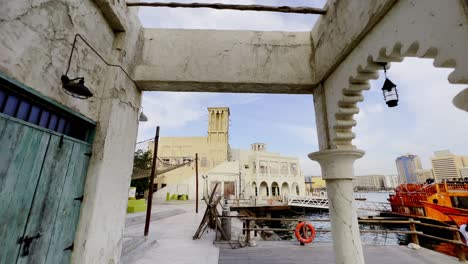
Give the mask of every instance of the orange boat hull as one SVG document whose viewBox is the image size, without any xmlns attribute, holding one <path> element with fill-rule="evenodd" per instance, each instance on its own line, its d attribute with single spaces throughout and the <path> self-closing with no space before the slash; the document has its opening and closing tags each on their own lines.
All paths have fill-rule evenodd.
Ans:
<svg viewBox="0 0 468 264">
<path fill-rule="evenodd" d="M 457 208 L 438 205 L 436 204 L 426 202 L 422 202 L 426 211 L 432 211 L 434 210 L 440 212 L 440 213 L 445 215 L 451 219 L 459 227 L 464 224 L 468 224 L 468 210 L 464 209 Z"/>
</svg>

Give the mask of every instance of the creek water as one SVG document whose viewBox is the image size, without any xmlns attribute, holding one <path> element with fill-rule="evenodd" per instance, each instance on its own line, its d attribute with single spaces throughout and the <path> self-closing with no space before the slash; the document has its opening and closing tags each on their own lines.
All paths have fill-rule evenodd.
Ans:
<svg viewBox="0 0 468 264">
<path fill-rule="evenodd" d="M 398 245 L 407 241 L 407 236 L 398 234 L 368 233 L 361 233 L 361 239 L 362 243 L 368 245 Z M 313 219 L 329 219 L 329 213 L 325 210 L 315 210 L 311 211 L 309 210 L 301 213 L 294 217 L 301 218 L 309 218 L 315 229 L 322 229 L 329 230 L 331 229 L 330 222 L 323 222 L 313 221 Z M 367 201 L 382 202 L 388 202 L 387 200 L 389 193 L 387 192 L 371 192 L 363 193 L 361 192 L 356 195 L 362 198 L 366 198 Z M 364 230 L 408 230 L 408 226 L 382 225 L 367 225 L 361 224 L 359 229 Z M 332 241 L 331 232 L 317 232 L 313 243 L 331 243 Z M 293 233 L 289 232 L 277 232 L 278 236 L 283 240 L 296 240 Z M 290 228 L 294 228 L 297 223 L 285 222 L 281 222 L 277 227 Z M 287 218 L 292 216 L 289 215 L 282 215 L 279 217 L 283 217 Z"/>
</svg>

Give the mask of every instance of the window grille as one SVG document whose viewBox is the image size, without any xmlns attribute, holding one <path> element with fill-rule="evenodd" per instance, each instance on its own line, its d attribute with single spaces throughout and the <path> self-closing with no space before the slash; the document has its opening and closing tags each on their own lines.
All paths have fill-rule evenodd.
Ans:
<svg viewBox="0 0 468 264">
<path fill-rule="evenodd" d="M 23 90 L 11 83 L 1 78 L 0 79 L 0 113 L 49 130 L 87 142 L 91 140 L 91 134 L 94 128 L 94 125 L 86 122 L 57 107 L 41 98 L 38 97 L 31 94 L 22 93 Z"/>
</svg>

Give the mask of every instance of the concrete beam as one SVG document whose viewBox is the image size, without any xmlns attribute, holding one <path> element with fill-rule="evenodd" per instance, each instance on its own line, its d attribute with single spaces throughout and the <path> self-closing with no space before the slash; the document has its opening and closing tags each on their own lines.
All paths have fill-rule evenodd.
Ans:
<svg viewBox="0 0 468 264">
<path fill-rule="evenodd" d="M 126 14 L 128 9 L 124 1 L 99 0 L 92 0 L 98 6 L 109 25 L 113 31 L 118 32 L 122 32 L 127 30 L 125 22 L 127 14 Z"/>
<path fill-rule="evenodd" d="M 328 0 L 327 5 L 327 14 L 319 18 L 312 31 L 312 36 L 315 55 L 315 74 L 317 82 L 321 81 L 327 78 L 335 69 L 360 42 L 367 34 L 385 15 L 397 1 L 395 0 L 361 0 L 357 1 L 351 0 Z"/>
<path fill-rule="evenodd" d="M 144 47 L 142 53 L 142 61 L 136 69 L 135 78 L 140 88 L 147 91 L 180 91 L 258 93 L 278 93 L 311 94 L 313 89 L 313 71 L 311 67 L 312 50 L 310 32 L 265 32 L 243 31 L 212 30 L 144 29 Z"/>
</svg>

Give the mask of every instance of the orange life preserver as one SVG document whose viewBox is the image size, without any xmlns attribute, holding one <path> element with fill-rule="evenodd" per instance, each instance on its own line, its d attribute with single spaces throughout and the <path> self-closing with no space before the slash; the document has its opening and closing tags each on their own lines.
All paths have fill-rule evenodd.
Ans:
<svg viewBox="0 0 468 264">
<path fill-rule="evenodd" d="M 299 242 L 304 243 L 304 244 L 311 243 L 314 239 L 316 234 L 315 229 L 312 224 L 304 222 L 301 222 L 296 226 L 295 231 L 295 235 Z"/>
</svg>

